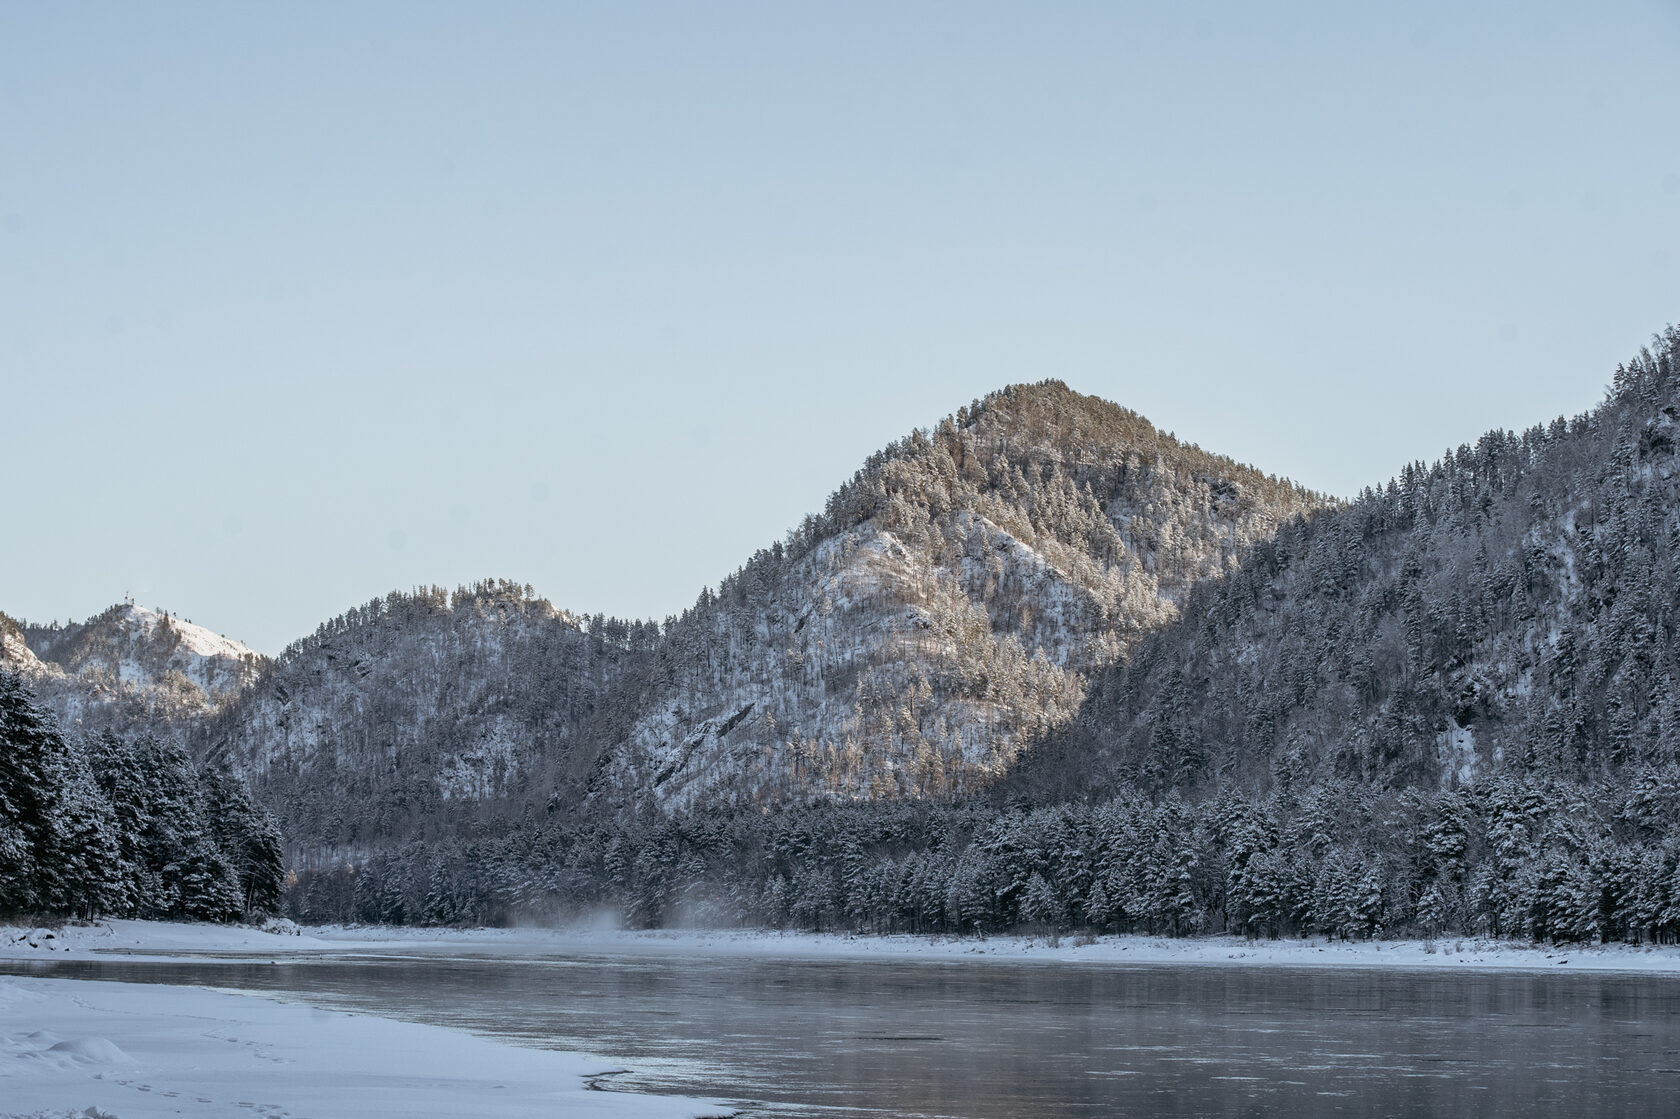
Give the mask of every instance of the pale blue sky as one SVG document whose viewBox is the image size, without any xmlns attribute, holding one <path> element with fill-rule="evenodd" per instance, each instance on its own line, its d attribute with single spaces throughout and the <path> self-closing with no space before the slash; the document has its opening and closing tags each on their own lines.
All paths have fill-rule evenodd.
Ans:
<svg viewBox="0 0 1680 1119">
<path fill-rule="evenodd" d="M 273 653 L 332 614 L 391 588 L 505 575 L 577 611 L 670 614 L 810 511 L 875 448 L 1004 383 L 1053 377 L 1137 409 L 1183 438 L 1342 495 L 1496 426 L 1517 427 L 1592 405 L 1615 366 L 1680 313 L 1680 8 L 1667 2 L 1376 5 L 958 4 L 45 4 L 0 2 L 0 417 L 6 467 L 0 610 L 38 620 L 86 616 L 128 592 Z"/>
</svg>

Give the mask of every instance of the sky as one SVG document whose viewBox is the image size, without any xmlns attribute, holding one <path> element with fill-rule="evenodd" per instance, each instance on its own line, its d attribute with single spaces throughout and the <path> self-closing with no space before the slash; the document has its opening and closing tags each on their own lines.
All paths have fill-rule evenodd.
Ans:
<svg viewBox="0 0 1680 1119">
<path fill-rule="evenodd" d="M 672 615 L 814 509 L 876 449 L 1005 384 L 1051 378 L 1133 408 L 1183 439 L 1342 496 L 1498 427 L 1517 428 L 1593 406 L 1616 368 L 1680 313 L 1680 3 L 1620 0 L 1591 4 L 521 4 L 0 3 L 0 611 L 34 621 L 86 617 L 128 594 L 274 654 L 330 616 L 395 588 L 509 577 L 578 613 Z"/>
</svg>

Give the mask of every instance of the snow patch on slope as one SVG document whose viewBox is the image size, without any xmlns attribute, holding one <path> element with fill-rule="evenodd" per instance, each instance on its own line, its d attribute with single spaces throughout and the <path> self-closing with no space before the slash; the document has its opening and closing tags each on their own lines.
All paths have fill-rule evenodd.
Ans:
<svg viewBox="0 0 1680 1119">
<path fill-rule="evenodd" d="M 1449 788 L 1454 785 L 1467 786 L 1474 781 L 1478 763 L 1473 729 L 1451 723 L 1446 731 L 1442 732 L 1437 738 L 1437 755 L 1440 763 L 1441 783 L 1443 788 Z"/>
<path fill-rule="evenodd" d="M 8 623 L 8 619 L 0 618 L 0 666 L 9 670 L 31 676 L 44 671 L 45 667 L 28 646 L 23 634 Z"/>
<path fill-rule="evenodd" d="M 260 658 L 251 648 L 197 625 L 155 610 L 128 603 L 110 614 L 112 623 L 121 630 L 120 654 L 111 666 L 122 683 L 142 688 L 157 681 L 160 658 L 165 670 L 179 671 L 210 697 L 218 697 L 250 682 Z"/>
</svg>

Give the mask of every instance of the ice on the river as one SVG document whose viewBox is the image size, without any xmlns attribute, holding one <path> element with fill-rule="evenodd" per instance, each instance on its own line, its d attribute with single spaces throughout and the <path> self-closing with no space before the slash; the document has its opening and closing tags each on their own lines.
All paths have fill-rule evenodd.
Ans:
<svg viewBox="0 0 1680 1119">
<path fill-rule="evenodd" d="M 686 1099 L 591 1091 L 588 1078 L 614 1066 L 585 1056 L 512 1046 L 437 1027 L 276 1003 L 262 998 L 175 986 L 0 976 L 0 1117 L 149 1119 L 180 1116 L 331 1117 L 497 1117 L 682 1119 L 730 1113 L 727 1106 Z"/>
</svg>

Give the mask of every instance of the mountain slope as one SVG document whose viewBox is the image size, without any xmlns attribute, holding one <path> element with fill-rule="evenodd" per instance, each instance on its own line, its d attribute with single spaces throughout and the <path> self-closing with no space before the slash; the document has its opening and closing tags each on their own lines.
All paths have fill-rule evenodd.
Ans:
<svg viewBox="0 0 1680 1119">
<path fill-rule="evenodd" d="M 586 769 L 593 755 L 577 756 L 591 733 L 612 723 L 599 699 L 606 686 L 657 637 L 657 626 L 576 619 L 514 583 L 487 582 L 449 592 L 436 588 L 393 594 L 346 613 L 288 648 L 255 686 L 195 733 L 196 749 L 244 776 L 279 816 L 288 841 L 296 849 L 352 851 L 502 822 L 532 804 L 542 810 L 553 787 L 576 782 L 572 768 Z"/>
<path fill-rule="evenodd" d="M 81 730 L 178 727 L 221 706 L 256 679 L 267 660 L 244 645 L 166 613 L 123 602 L 83 622 L 45 626 L 0 620 L 0 661 L 25 677 L 66 728 Z"/>
<path fill-rule="evenodd" d="M 1635 361 L 1619 368 L 1610 397 L 1591 413 L 1514 434 L 1495 431 L 1428 466 L 1419 463 L 1346 507 L 1292 525 L 1254 550 L 1237 573 L 1192 592 L 1182 623 L 1160 630 L 1102 679 L 1081 719 L 1015 776 L 1013 787 L 1049 801 L 1134 781 L 1192 792 L 1220 780 L 1253 788 L 1343 776 L 1377 787 L 1466 785 L 1490 772 L 1527 773 L 1584 781 L 1674 765 L 1680 741 L 1680 408 L 1680 332 L 1671 329 Z"/>
<path fill-rule="evenodd" d="M 816 517 L 669 626 L 656 650 L 609 685 L 614 710 L 636 713 L 626 736 L 611 734 L 578 816 L 526 816 L 505 832 L 426 843 L 302 875 L 291 895 L 292 912 L 318 920 L 490 920 L 616 909 L 632 925 L 705 920 L 825 929 L 962 933 L 1016 928 L 1337 936 L 1484 935 L 1577 942 L 1674 940 L 1680 925 L 1680 335 L 1673 331 L 1617 373 L 1610 397 L 1592 413 L 1513 434 L 1498 431 L 1341 506 L 1287 499 L 1226 521 L 1191 469 L 1158 469 L 1150 482 L 1187 562 L 1111 562 L 1144 551 L 1148 518 L 1117 518 L 1112 480 L 1060 486 L 1056 476 L 1085 466 L 1060 440 L 1013 484 L 1020 418 L 967 486 L 966 413 L 877 457 Z M 1111 571 L 1122 588 L 1154 592 L 1109 615 L 1098 592 Z M 965 757 L 970 740 L 998 756 Z"/>
<path fill-rule="evenodd" d="M 1179 603 L 1198 581 L 1231 570 L 1245 551 L 1291 517 L 1328 507 L 1323 498 L 1160 433 L 1136 414 L 1053 381 L 1001 390 L 880 453 L 784 542 L 762 552 L 670 626 L 639 701 L 645 712 L 610 758 L 609 770 L 621 790 L 649 790 L 666 807 L 710 801 L 763 802 L 815 797 L 953 796 L 996 780 L 1025 748 L 1070 719 L 1084 698 L 1087 677 L 1115 660 L 1139 635 L 1178 616 Z"/>
</svg>

